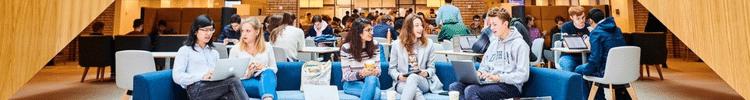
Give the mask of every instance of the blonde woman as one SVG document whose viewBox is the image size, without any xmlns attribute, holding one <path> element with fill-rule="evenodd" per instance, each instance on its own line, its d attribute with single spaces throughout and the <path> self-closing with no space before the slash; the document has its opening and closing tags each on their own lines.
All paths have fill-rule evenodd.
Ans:
<svg viewBox="0 0 750 100">
<path fill-rule="evenodd" d="M 261 23 L 255 18 L 250 18 L 247 20 L 243 20 L 240 25 L 239 29 L 241 34 L 237 49 L 231 49 L 230 52 L 229 58 L 250 58 L 251 62 L 248 67 L 247 74 L 243 78 L 242 82 L 246 90 L 250 97 L 256 97 L 261 98 L 265 100 L 276 100 L 277 95 L 275 90 L 277 81 L 275 74 L 277 72 L 277 68 L 273 50 L 271 45 L 268 43 L 266 43 L 262 33 L 263 32 Z"/>
<path fill-rule="evenodd" d="M 426 37 L 427 34 L 422 25 L 424 25 L 424 18 L 413 14 L 407 16 L 401 33 L 396 41 L 392 43 L 393 45 L 391 51 L 389 65 L 389 74 L 395 81 L 393 82 L 394 86 L 390 89 L 394 89 L 399 93 L 401 93 L 401 100 L 424 100 L 423 93 L 431 92 L 436 93 L 442 92 L 441 88 L 442 86 L 437 76 L 435 76 L 435 61 L 434 59 L 435 55 L 433 46 L 433 42 Z"/>
</svg>

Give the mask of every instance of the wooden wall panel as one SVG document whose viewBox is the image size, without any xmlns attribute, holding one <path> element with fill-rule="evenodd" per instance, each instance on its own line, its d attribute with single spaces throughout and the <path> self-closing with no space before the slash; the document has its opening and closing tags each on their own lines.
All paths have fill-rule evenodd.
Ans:
<svg viewBox="0 0 750 100">
<path fill-rule="evenodd" d="M 642 5 L 650 11 L 662 22 L 681 40 L 701 58 L 724 80 L 742 96 L 746 99 L 750 98 L 750 72 L 750 66 L 750 39 L 750 16 L 750 7 L 750 1 L 744 0 L 639 0 Z"/>
<path fill-rule="evenodd" d="M 55 55 L 63 48 L 97 17 L 103 11 L 115 0 L 0 0 L 0 13 L 4 14 L 0 18 L 0 22 L 3 22 L 4 27 L 0 27 L 3 32 L 0 37 L 4 41 L 0 41 L 0 100 L 8 99 L 14 93 L 19 89 Z"/>
</svg>

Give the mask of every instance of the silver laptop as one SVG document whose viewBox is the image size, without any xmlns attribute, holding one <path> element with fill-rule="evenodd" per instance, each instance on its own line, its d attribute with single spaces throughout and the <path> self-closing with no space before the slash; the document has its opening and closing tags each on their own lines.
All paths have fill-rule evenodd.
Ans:
<svg viewBox="0 0 750 100">
<path fill-rule="evenodd" d="M 236 58 L 232 59 L 219 59 L 217 62 L 217 66 L 213 69 L 214 72 L 210 79 L 203 81 L 214 81 L 223 80 L 230 77 L 234 76 L 235 77 L 244 77 L 245 74 L 247 69 L 250 62 L 250 58 Z"/>
<path fill-rule="evenodd" d="M 588 49 L 588 45 L 585 43 L 584 39 L 580 36 L 564 36 L 563 39 L 566 43 L 566 47 L 569 49 L 573 50 L 578 49 Z"/>
<path fill-rule="evenodd" d="M 460 46 L 461 50 L 465 52 L 466 51 L 472 51 L 472 47 L 475 42 L 477 41 L 478 37 L 474 35 L 460 35 L 459 38 Z"/>
<path fill-rule="evenodd" d="M 306 100 L 340 100 L 339 97 L 338 93 L 339 93 L 336 86 L 326 85 L 305 85 L 304 88 L 304 90 L 312 90 L 303 92 L 304 98 Z"/>
<path fill-rule="evenodd" d="M 454 72 L 458 81 L 463 83 L 472 84 L 488 84 L 497 83 L 493 81 L 492 81 L 488 79 L 484 80 L 481 80 L 477 75 L 477 71 L 474 65 L 474 62 L 460 61 L 451 61 Z"/>
</svg>

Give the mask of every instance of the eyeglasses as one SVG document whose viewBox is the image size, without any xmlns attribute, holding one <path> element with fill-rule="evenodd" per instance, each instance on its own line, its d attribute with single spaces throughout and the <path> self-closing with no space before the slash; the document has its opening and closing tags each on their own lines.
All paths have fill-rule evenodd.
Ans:
<svg viewBox="0 0 750 100">
<path fill-rule="evenodd" d="M 211 28 L 211 29 L 206 28 L 202 28 L 197 30 L 199 30 L 200 31 L 209 32 L 213 32 L 216 30 Z"/>
</svg>

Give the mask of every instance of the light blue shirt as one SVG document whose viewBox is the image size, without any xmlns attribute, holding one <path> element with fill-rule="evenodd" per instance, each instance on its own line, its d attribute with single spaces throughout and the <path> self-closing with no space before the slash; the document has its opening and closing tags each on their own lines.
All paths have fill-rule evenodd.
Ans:
<svg viewBox="0 0 750 100">
<path fill-rule="evenodd" d="M 175 83 L 180 85 L 182 88 L 186 88 L 187 86 L 199 81 L 202 79 L 203 75 L 214 69 L 219 58 L 219 53 L 214 49 L 208 46 L 201 48 L 197 44 L 193 47 L 185 46 L 180 47 L 174 61 L 174 68 L 172 73 L 172 77 Z"/>
<path fill-rule="evenodd" d="M 464 24 L 461 15 L 460 10 L 456 6 L 449 4 L 445 4 L 447 5 L 441 6 L 438 10 L 438 11 L 437 15 L 435 19 L 435 25 L 442 25 L 444 21 L 450 19 L 454 19 L 460 23 L 458 24 Z"/>
</svg>

